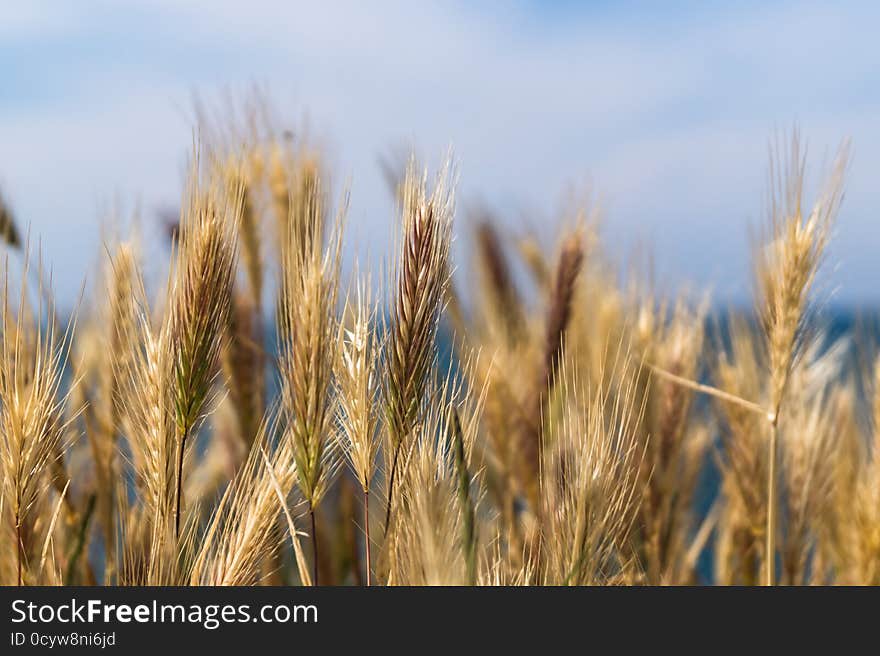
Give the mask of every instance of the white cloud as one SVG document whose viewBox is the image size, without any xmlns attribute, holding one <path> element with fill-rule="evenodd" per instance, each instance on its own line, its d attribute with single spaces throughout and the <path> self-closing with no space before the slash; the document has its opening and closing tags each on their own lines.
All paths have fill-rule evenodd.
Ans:
<svg viewBox="0 0 880 656">
<path fill-rule="evenodd" d="M 877 236 L 870 213 L 879 199 L 871 176 L 880 157 L 880 131 L 874 118 L 879 104 L 875 7 L 866 2 L 832 7 L 801 3 L 688 15 L 641 18 L 621 13 L 540 16 L 540 5 L 391 2 L 280 3 L 159 0 L 139 3 L 87 2 L 74 4 L 76 17 L 34 9 L 0 19 L 0 36 L 16 31 L 17 76 L 33 69 L 46 75 L 42 100 L 0 104 L 0 179 L 23 216 L 32 220 L 68 296 L 78 290 L 80 277 L 93 258 L 98 221 L 95 208 L 119 195 L 152 206 L 175 201 L 182 159 L 189 147 L 188 104 L 192 89 L 216 98 L 227 83 L 239 91 L 254 81 L 269 86 L 282 114 L 293 119 L 306 111 L 329 144 L 340 178 L 353 177 L 352 221 L 374 253 L 383 251 L 391 207 L 375 165 L 376 155 L 394 143 L 413 141 L 429 157 L 453 143 L 460 160 L 463 199 L 478 193 L 488 202 L 508 209 L 516 201 L 533 208 L 552 203 L 566 184 L 589 176 L 606 202 L 608 239 L 616 245 L 655 240 L 658 266 L 672 282 L 685 278 L 714 285 L 722 295 L 747 293 L 746 221 L 758 214 L 767 140 L 774 130 L 799 121 L 818 152 L 852 134 L 857 151 L 838 250 L 843 291 L 862 297 L 872 290 L 863 280 Z"/>
<path fill-rule="evenodd" d="M 22 38 L 56 36 L 69 33 L 79 24 L 77 19 L 79 12 L 72 4 L 65 6 L 59 3 L 53 3 L 48 0 L 32 0 L 28 2 L 3 3 L 0 9 L 0 37 L 22 39 Z"/>
</svg>

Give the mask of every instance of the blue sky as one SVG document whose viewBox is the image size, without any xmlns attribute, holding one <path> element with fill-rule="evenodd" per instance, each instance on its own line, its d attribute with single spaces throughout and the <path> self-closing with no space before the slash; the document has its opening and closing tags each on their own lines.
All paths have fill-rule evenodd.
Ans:
<svg viewBox="0 0 880 656">
<path fill-rule="evenodd" d="M 749 296 L 748 226 L 761 217 L 768 143 L 776 131 L 798 124 L 809 143 L 811 170 L 817 174 L 842 138 L 852 137 L 854 156 L 825 286 L 839 302 L 876 302 L 880 152 L 880 47 L 876 34 L 880 10 L 878 3 L 730 3 L 358 2 L 287 3 L 225 0 L 3 3 L 0 9 L 0 188 L 40 243 L 62 299 L 73 299 L 100 253 L 99 222 L 114 204 L 143 206 L 144 214 L 176 204 L 192 133 L 192 96 L 219 100 L 226 91 L 241 95 L 254 82 L 269 89 L 279 117 L 295 126 L 307 117 L 310 128 L 326 146 L 337 180 L 351 179 L 351 234 L 360 252 L 384 253 L 394 211 L 376 165 L 377 155 L 409 144 L 434 163 L 451 144 L 459 161 L 461 204 L 488 203 L 512 226 L 530 225 L 545 235 L 566 188 L 592 188 L 604 208 L 603 233 L 612 251 L 622 257 L 638 246 L 650 246 L 659 278 L 670 288 L 686 283 L 711 288 L 720 302 Z M 465 251 L 467 231 L 460 231 L 457 252 Z"/>
</svg>

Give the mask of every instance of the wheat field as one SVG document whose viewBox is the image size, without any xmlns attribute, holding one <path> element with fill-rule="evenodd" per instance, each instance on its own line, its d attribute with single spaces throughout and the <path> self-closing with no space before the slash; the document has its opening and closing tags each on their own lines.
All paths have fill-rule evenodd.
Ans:
<svg viewBox="0 0 880 656">
<path fill-rule="evenodd" d="M 6 251 L 0 355 L 0 583 L 11 585 L 497 585 L 880 584 L 880 360 L 852 334 L 830 340 L 818 313 L 826 299 L 813 288 L 843 199 L 848 147 L 844 143 L 815 198 L 804 197 L 805 150 L 797 132 L 777 141 L 769 165 L 766 216 L 753 236 L 754 311 L 722 314 L 707 294 L 657 292 L 648 274 L 621 270 L 603 249 L 596 208 L 586 201 L 560 217 L 555 250 L 486 216 L 456 216 L 456 161 L 402 162 L 386 171 L 399 213 L 389 219 L 397 236 L 380 269 L 343 265 L 348 191 L 331 187 L 322 153 L 313 145 L 262 125 L 260 130 L 206 130 L 191 159 L 178 221 L 170 232 L 166 283 L 146 284 L 141 235 L 122 220 L 100 247 L 100 277 L 70 318 L 58 316 L 46 264 L 5 198 L 0 213 Z M 452 262 L 454 237 L 472 261 Z M 706 495 L 706 479 L 717 480 L 717 493 Z"/>
</svg>

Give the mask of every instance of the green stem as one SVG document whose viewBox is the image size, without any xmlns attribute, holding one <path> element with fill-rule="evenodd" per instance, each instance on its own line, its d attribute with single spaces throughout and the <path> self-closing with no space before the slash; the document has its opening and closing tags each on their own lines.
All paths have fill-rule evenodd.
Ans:
<svg viewBox="0 0 880 656">
<path fill-rule="evenodd" d="M 185 422 L 182 428 L 177 457 L 175 504 L 174 519 L 175 517 L 175 541 L 179 541 L 179 536 L 181 512 L 182 490 L 183 466 L 186 442 L 188 438 L 189 428 Z"/>
<path fill-rule="evenodd" d="M 74 544 L 68 562 L 65 582 L 69 584 L 75 580 L 77 565 L 80 558 L 83 552 L 88 534 L 88 529 L 96 504 L 96 494 L 91 494 L 88 499 L 84 513 L 79 524 Z"/>
<path fill-rule="evenodd" d="M 395 448 L 390 475 L 387 501 L 386 506 L 386 512 L 384 532 L 387 535 L 390 523 L 395 478 L 399 454 L 402 443 L 402 441 L 397 444 Z"/>
<path fill-rule="evenodd" d="M 452 413 L 452 420 L 456 465 L 458 472 L 458 493 L 463 515 L 462 537 L 466 561 L 468 584 L 472 586 L 476 585 L 476 545 L 474 523 L 474 508 L 470 496 L 470 475 L 467 466 L 463 434 L 458 413 L 453 408 Z"/>
</svg>

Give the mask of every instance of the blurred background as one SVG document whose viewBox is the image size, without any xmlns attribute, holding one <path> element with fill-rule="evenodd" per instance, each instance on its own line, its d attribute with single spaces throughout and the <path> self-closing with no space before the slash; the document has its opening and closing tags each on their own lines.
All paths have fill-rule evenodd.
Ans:
<svg viewBox="0 0 880 656">
<path fill-rule="evenodd" d="M 252 0 L 29 2 L 0 5 L 0 189 L 52 270 L 60 301 L 72 305 L 100 253 L 100 225 L 116 206 L 127 212 L 139 206 L 146 222 L 179 203 L 185 166 L 194 138 L 194 98 L 219 108 L 227 98 L 244 99 L 255 85 L 267 92 L 280 123 L 306 129 L 325 146 L 338 188 L 351 180 L 350 237 L 359 253 L 385 254 L 395 209 L 378 164 L 380 157 L 413 148 L 434 165 L 452 145 L 460 166 L 459 207 L 488 206 L 506 225 L 547 235 L 568 189 L 590 190 L 603 209 L 603 234 L 612 254 L 624 261 L 634 250 L 649 248 L 661 284 L 711 289 L 718 304 L 747 302 L 750 294 L 749 226 L 762 218 L 768 147 L 774 135 L 798 125 L 809 146 L 809 170 L 817 179 L 842 138 L 852 138 L 853 154 L 845 203 L 825 276 L 834 303 L 858 307 L 876 303 L 880 151 L 880 46 L 876 34 L 880 4 L 872 2 L 609 3 L 545 2 L 272 2 Z M 456 250 L 460 257 L 470 233 L 461 225 Z"/>
</svg>

